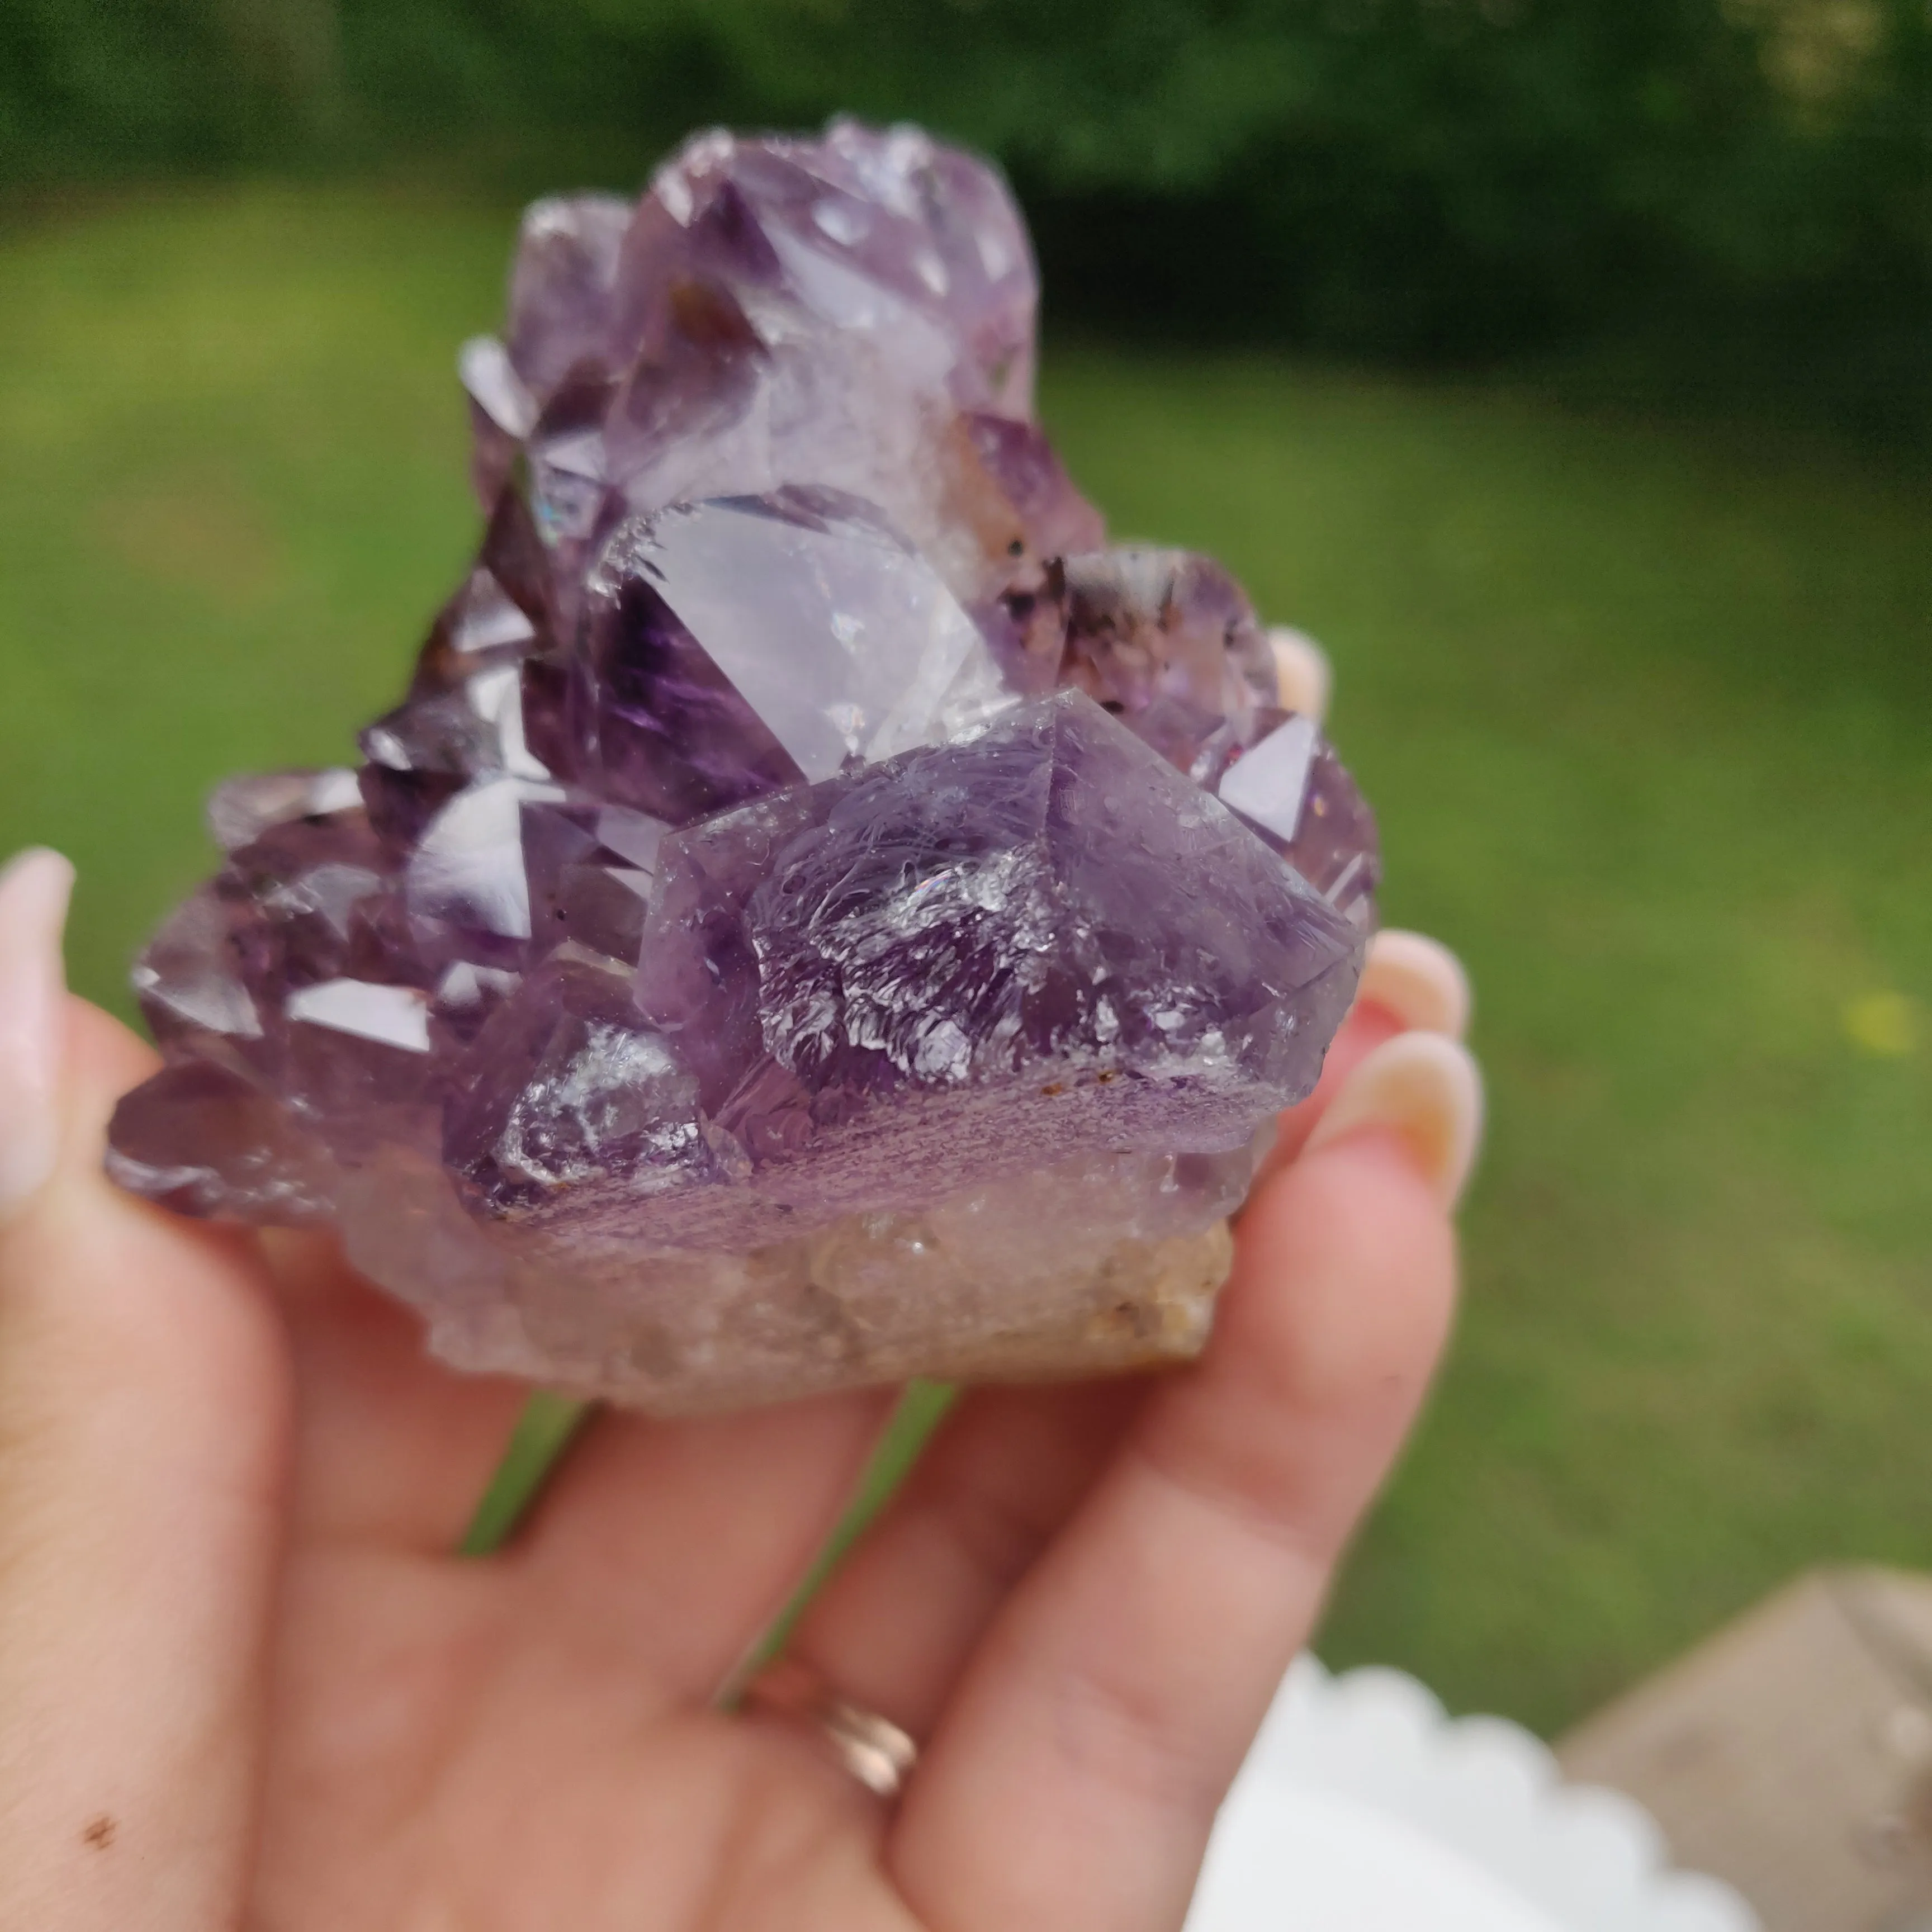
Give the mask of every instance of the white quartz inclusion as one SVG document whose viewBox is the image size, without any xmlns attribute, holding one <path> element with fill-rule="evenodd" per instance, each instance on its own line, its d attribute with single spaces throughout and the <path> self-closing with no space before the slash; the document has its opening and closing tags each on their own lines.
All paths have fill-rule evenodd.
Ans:
<svg viewBox="0 0 1932 1932">
<path fill-rule="evenodd" d="M 430 1045 L 428 1028 L 428 996 L 418 989 L 343 978 L 297 988 L 289 994 L 284 1007 L 288 1019 L 362 1037 L 408 1052 L 427 1054 Z"/>
<path fill-rule="evenodd" d="M 830 513 L 802 521 L 758 501 L 727 498 L 678 507 L 654 520 L 640 557 L 679 617 L 813 783 L 837 776 L 853 758 L 868 763 L 961 736 L 1012 701 L 979 629 L 931 566 L 880 524 Z"/>
<path fill-rule="evenodd" d="M 263 1030 L 255 1002 L 232 969 L 226 910 L 212 891 L 204 887 L 187 899 L 164 925 L 133 970 L 132 984 L 142 999 L 192 1027 L 238 1039 L 260 1040 Z"/>
<path fill-rule="evenodd" d="M 406 890 L 410 910 L 422 916 L 448 920 L 512 938 L 528 938 L 531 932 L 530 902 L 520 842 L 521 812 L 525 804 L 560 801 L 566 795 L 560 788 L 506 776 L 472 786 L 454 798 L 432 821 L 406 868 Z"/>
<path fill-rule="evenodd" d="M 537 404 L 513 367 L 502 343 L 491 337 L 482 336 L 466 341 L 459 353 L 459 373 L 465 389 L 493 422 L 514 437 L 526 438 L 534 428 L 538 415 Z"/>
<path fill-rule="evenodd" d="M 1222 802 L 1288 842 L 1294 840 L 1303 812 L 1309 776 L 1317 748 L 1318 733 L 1316 721 L 1303 715 L 1292 716 L 1234 762 L 1220 782 L 1217 793 Z"/>
<path fill-rule="evenodd" d="M 206 814 L 210 831 L 224 851 L 232 851 L 252 842 L 274 826 L 306 816 L 322 816 L 357 808 L 362 800 L 356 771 L 340 767 L 235 776 L 219 783 L 208 800 Z"/>
</svg>

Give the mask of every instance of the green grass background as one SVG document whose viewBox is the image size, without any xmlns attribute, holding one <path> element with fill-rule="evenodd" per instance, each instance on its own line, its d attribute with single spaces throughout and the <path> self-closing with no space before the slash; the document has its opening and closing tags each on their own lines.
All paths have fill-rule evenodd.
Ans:
<svg viewBox="0 0 1932 1932">
<path fill-rule="evenodd" d="M 1049 353 L 1043 407 L 1076 470 L 1118 529 L 1218 552 L 1266 610 L 1321 637 L 1338 668 L 1334 730 L 1382 814 L 1390 920 L 1438 932 L 1470 962 L 1493 1112 L 1489 1149 L 1468 1208 L 1467 1308 L 1430 1419 L 1349 1568 L 1322 1644 L 1331 1661 L 1389 1660 L 1420 1672 L 1447 1700 L 1557 1729 L 1802 1564 L 1839 1558 L 1932 1564 L 1932 517 L 1923 483 L 1820 446 L 1570 412 L 1524 388 L 1432 387 L 1259 360 L 1186 360 L 1070 346 Z M 125 1012 L 124 964 L 144 929 L 207 864 L 199 803 L 222 772 L 344 758 L 356 723 L 392 700 L 416 637 L 473 542 L 453 349 L 497 315 L 509 211 L 362 194 L 243 190 L 47 215 L 0 231 L 0 839 L 56 843 L 81 866 L 71 952 L 76 984 Z"/>
</svg>

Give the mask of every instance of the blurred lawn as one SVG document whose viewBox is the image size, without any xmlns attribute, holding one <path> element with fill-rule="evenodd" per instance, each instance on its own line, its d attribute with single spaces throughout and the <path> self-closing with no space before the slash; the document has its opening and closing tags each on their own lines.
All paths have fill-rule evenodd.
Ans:
<svg viewBox="0 0 1932 1932">
<path fill-rule="evenodd" d="M 1586 422 L 1521 396 L 1432 389 L 1256 362 L 1176 362 L 1082 350 L 1050 358 L 1046 410 L 1078 474 L 1124 531 L 1197 544 L 1226 556 L 1268 610 L 1322 638 L 1340 673 L 1336 734 L 1383 815 L 1391 919 L 1442 933 L 1473 966 L 1494 1126 L 1468 1218 L 1470 1292 L 1457 1352 L 1429 1425 L 1354 1564 L 1323 1643 L 1331 1661 L 1384 1659 L 1418 1670 L 1449 1700 L 1556 1728 L 1802 1564 L 1842 1556 L 1932 1564 L 1932 512 L 1916 487 L 1820 452 L 1749 450 L 1685 430 Z M 47 840 L 80 863 L 72 969 L 82 989 L 122 1007 L 124 962 L 142 932 L 208 862 L 197 827 L 202 794 L 225 770 L 341 758 L 355 724 L 392 698 L 424 617 L 454 580 L 473 536 L 452 362 L 458 338 L 495 320 L 509 217 L 470 206 L 255 192 L 132 206 L 0 232 L 0 848 Z"/>
</svg>

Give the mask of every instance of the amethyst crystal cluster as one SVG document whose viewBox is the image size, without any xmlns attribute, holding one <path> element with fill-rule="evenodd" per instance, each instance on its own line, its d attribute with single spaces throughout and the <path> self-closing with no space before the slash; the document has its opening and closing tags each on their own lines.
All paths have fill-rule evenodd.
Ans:
<svg viewBox="0 0 1932 1932">
<path fill-rule="evenodd" d="M 224 866 L 162 926 L 134 974 L 166 1067 L 121 1105 L 109 1160 L 122 1184 L 189 1214 L 339 1228 L 354 1264 L 422 1312 L 445 1358 L 670 1412 L 908 1376 L 1058 1376 L 1190 1355 L 1202 1342 L 1256 1149 L 1275 1111 L 1306 1094 L 1352 994 L 1372 918 L 1377 848 L 1368 809 L 1310 721 L 1280 710 L 1268 640 L 1238 585 L 1205 558 L 1113 547 L 1031 417 L 1036 278 L 1027 234 L 997 175 L 915 130 L 836 123 L 818 140 L 697 138 L 634 203 L 592 196 L 539 202 L 524 221 L 504 335 L 463 352 L 486 533 L 474 568 L 434 622 L 405 700 L 362 734 L 359 766 L 232 780 L 211 803 Z"/>
</svg>

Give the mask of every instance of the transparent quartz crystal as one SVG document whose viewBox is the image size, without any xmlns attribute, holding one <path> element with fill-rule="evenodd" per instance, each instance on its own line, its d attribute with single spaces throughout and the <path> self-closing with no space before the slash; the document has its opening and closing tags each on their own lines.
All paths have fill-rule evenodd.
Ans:
<svg viewBox="0 0 1932 1932">
<path fill-rule="evenodd" d="M 352 1263 L 419 1312 L 444 1359 L 670 1413 L 908 1377 L 1064 1377 L 1186 1358 L 1201 1347 L 1231 1253 L 1228 1228 L 1276 1112 L 1310 1090 L 1360 974 L 1379 868 L 1372 816 L 1313 722 L 1280 710 L 1267 641 L 1239 585 L 1211 560 L 1176 550 L 1114 548 L 1031 416 L 1036 274 L 1024 224 L 994 170 L 916 130 L 836 122 L 819 138 L 698 136 L 632 202 L 593 194 L 539 202 L 523 223 L 504 334 L 462 350 L 486 530 L 475 562 L 430 627 L 404 699 L 361 734 L 359 764 L 228 780 L 209 806 L 223 867 L 164 923 L 136 964 L 134 983 L 166 1065 L 118 1110 L 108 1163 L 121 1183 L 189 1214 L 338 1229 Z"/>
</svg>

